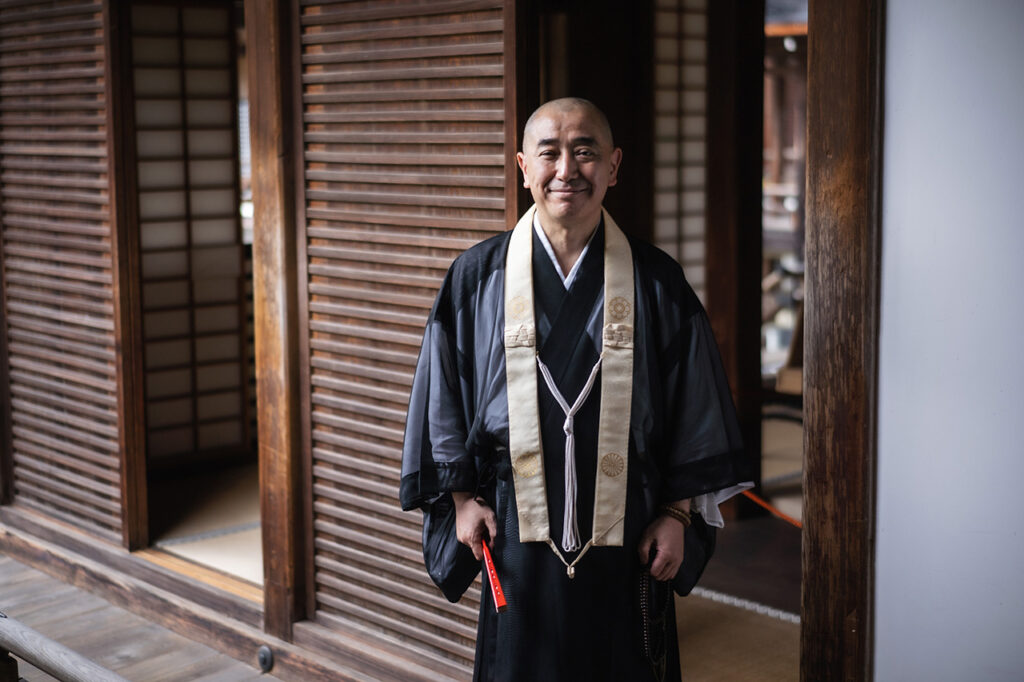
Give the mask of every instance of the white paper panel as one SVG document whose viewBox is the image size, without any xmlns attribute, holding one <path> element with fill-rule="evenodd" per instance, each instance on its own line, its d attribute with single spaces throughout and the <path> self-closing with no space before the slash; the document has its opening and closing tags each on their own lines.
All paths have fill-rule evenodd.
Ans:
<svg viewBox="0 0 1024 682">
<path fill-rule="evenodd" d="M 221 190 L 198 190 L 190 193 L 191 209 L 192 215 L 196 217 L 208 217 L 234 215 L 239 208 L 235 205 L 235 194 L 233 189 L 223 189 Z"/>
<path fill-rule="evenodd" d="M 160 221 L 158 222 L 145 222 L 140 225 L 141 239 L 141 247 L 146 250 L 174 247 L 184 248 L 187 243 L 187 229 L 185 221 Z M 144 278 L 147 273 L 143 269 Z"/>
<path fill-rule="evenodd" d="M 146 378 L 147 398 L 157 398 L 182 395 L 192 390 L 191 369 L 179 369 L 175 370 L 149 372 Z"/>
<path fill-rule="evenodd" d="M 192 243 L 197 246 L 221 244 L 235 244 L 239 241 L 237 237 L 238 229 L 235 219 L 231 218 L 218 219 L 198 220 L 192 221 Z"/>
<path fill-rule="evenodd" d="M 148 5 L 132 7 L 132 24 L 135 31 L 142 33 L 172 33 L 177 31 L 179 23 L 177 9 L 169 6 L 161 6 Z"/>
<path fill-rule="evenodd" d="M 180 128 L 182 119 L 180 100 L 174 99 L 152 99 L 148 100 L 137 100 L 136 105 L 136 124 L 138 128 L 175 126 Z"/>
<path fill-rule="evenodd" d="M 237 419 L 232 421 L 209 424 L 203 424 L 199 426 L 199 450 L 238 444 L 241 440 L 241 423 Z"/>
<path fill-rule="evenodd" d="M 240 386 L 239 366 L 237 362 L 230 362 L 221 364 L 198 367 L 196 371 L 196 385 L 198 391 L 208 391 Z"/>
<path fill-rule="evenodd" d="M 183 11 L 182 22 L 183 28 L 186 33 L 193 35 L 222 35 L 229 30 L 229 14 L 225 10 L 213 8 L 187 8 Z"/>
<path fill-rule="evenodd" d="M 195 329 L 198 334 L 237 329 L 239 324 L 237 305 L 226 305 L 201 308 L 197 308 L 194 313 Z"/>
<path fill-rule="evenodd" d="M 186 251 L 160 251 L 142 254 L 142 270 L 148 279 L 155 279 L 173 277 L 184 277 L 188 275 L 188 260 Z"/>
<path fill-rule="evenodd" d="M 227 66 L 230 62 L 230 46 L 227 40 L 219 38 L 211 39 L 188 39 L 184 40 L 185 66 Z"/>
<path fill-rule="evenodd" d="M 234 304 L 238 299 L 238 279 L 197 279 L 192 281 L 194 301 L 198 304 L 226 303 L 230 302 Z"/>
<path fill-rule="evenodd" d="M 150 428 L 174 425 L 190 422 L 192 417 L 192 398 L 178 398 L 178 399 L 149 401 L 146 412 L 148 425 Z"/>
<path fill-rule="evenodd" d="M 187 96 L 226 96 L 230 94 L 232 85 L 230 71 L 226 69 L 185 69 L 185 91 Z"/>
<path fill-rule="evenodd" d="M 180 95 L 181 91 L 181 79 L 179 69 L 138 67 L 134 69 L 134 84 L 136 97 L 164 97 Z"/>
<path fill-rule="evenodd" d="M 179 339 L 170 341 L 150 342 L 145 345 L 145 365 L 147 369 L 155 369 L 187 364 L 191 361 L 191 343 L 186 339 Z"/>
<path fill-rule="evenodd" d="M 143 300 L 146 309 L 153 309 L 188 305 L 189 299 L 189 288 L 187 278 L 177 281 L 154 282 L 143 284 Z"/>
<path fill-rule="evenodd" d="M 141 190 L 153 188 L 171 188 L 182 187 L 185 182 L 185 164 L 181 161 L 143 161 L 138 164 L 138 185 Z"/>
<path fill-rule="evenodd" d="M 158 339 L 162 337 L 179 336 L 188 329 L 189 316 L 186 310 L 168 311 L 145 313 L 143 317 L 145 335 L 147 339 Z"/>
<path fill-rule="evenodd" d="M 654 157 L 655 165 L 655 242 L 683 265 L 687 277 L 699 296 L 703 297 L 704 271 L 706 124 L 707 79 L 706 0 L 656 0 L 654 53 L 655 57 L 655 114 L 653 122 L 655 135 Z"/>
<path fill-rule="evenodd" d="M 234 163 L 232 159 L 218 160 L 194 160 L 189 162 L 189 173 L 190 181 L 198 186 L 207 185 L 215 185 L 230 186 L 234 180 Z"/>
<path fill-rule="evenodd" d="M 196 339 L 195 350 L 197 362 L 207 362 L 221 360 L 234 359 L 238 357 L 239 351 L 238 337 L 233 334 L 224 334 L 220 335 L 203 337 Z"/>
<path fill-rule="evenodd" d="M 193 249 L 192 264 L 192 276 L 197 279 L 205 279 L 222 278 L 229 282 L 234 282 L 229 278 L 241 276 L 241 256 L 240 247 L 236 245 Z"/>
<path fill-rule="evenodd" d="M 234 135 L 232 130 L 228 128 L 220 130 L 191 130 L 188 134 L 188 142 L 190 154 L 197 156 L 231 156 L 234 151 Z M 190 120 L 190 125 L 195 123 Z"/>
<path fill-rule="evenodd" d="M 185 193 L 180 191 L 140 191 L 139 196 L 139 215 L 142 220 L 174 219 L 183 217 L 186 213 Z"/>
<path fill-rule="evenodd" d="M 159 442 L 155 454 L 188 453 L 196 449 L 242 445 L 247 417 L 240 390 L 245 325 L 240 306 L 241 253 L 237 187 L 234 36 L 229 8 L 201 6 L 134 6 L 133 62 L 137 143 L 141 260 L 148 391 L 153 396 L 170 396 L 177 392 L 194 394 L 190 399 L 176 402 L 173 418 L 160 418 L 148 404 L 150 442 Z M 168 373 L 172 367 L 193 362 L 217 362 L 215 368 L 202 370 L 202 386 L 192 378 L 196 368 L 190 366 L 185 374 Z M 227 395 L 209 396 L 198 403 L 194 392 L 219 387 L 233 389 Z M 207 419 L 227 418 L 227 423 L 195 424 L 194 406 Z M 152 428 L 189 424 L 166 439 Z"/>
<path fill-rule="evenodd" d="M 142 160 L 154 158 L 175 157 L 181 157 L 184 152 L 184 137 L 181 130 L 140 130 L 137 134 L 137 156 Z"/>
<path fill-rule="evenodd" d="M 197 400 L 197 411 L 200 419 L 208 419 L 237 416 L 241 414 L 241 397 L 239 392 L 237 390 L 216 394 L 199 396 Z"/>
<path fill-rule="evenodd" d="M 707 19 L 706 14 L 688 13 L 683 15 L 683 34 L 693 34 L 706 35 L 707 31 Z M 697 8 L 704 9 L 706 3 L 692 3 L 693 8 Z"/>
<path fill-rule="evenodd" d="M 132 40 L 133 60 L 136 65 L 157 66 L 176 66 L 180 60 L 179 40 L 173 37 L 164 38 L 152 36 L 136 37 Z"/>
<path fill-rule="evenodd" d="M 232 125 L 234 112 L 230 100 L 191 100 L 187 102 L 187 117 L 190 126 L 220 126 L 228 128 Z"/>
<path fill-rule="evenodd" d="M 706 155 L 706 143 L 702 140 L 698 141 L 686 142 L 682 145 L 683 156 L 688 162 L 697 163 L 704 163 Z"/>
</svg>

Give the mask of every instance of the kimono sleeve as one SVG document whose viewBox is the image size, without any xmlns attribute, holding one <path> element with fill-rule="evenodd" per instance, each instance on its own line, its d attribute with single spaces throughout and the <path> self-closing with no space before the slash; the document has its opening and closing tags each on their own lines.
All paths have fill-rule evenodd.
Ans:
<svg viewBox="0 0 1024 682">
<path fill-rule="evenodd" d="M 717 345 L 707 316 L 692 290 L 685 284 L 685 293 L 680 297 L 690 302 L 683 305 L 672 342 L 667 345 L 671 358 L 665 358 L 667 371 L 663 388 L 667 413 L 665 439 L 669 454 L 665 467 L 663 495 L 666 501 L 693 498 L 693 510 L 699 512 L 709 524 L 720 527 L 723 523 L 717 506 L 730 497 L 753 486 L 749 459 L 744 450 L 738 421 Z"/>
<path fill-rule="evenodd" d="M 467 435 L 466 416 L 468 411 L 459 369 L 459 354 L 460 342 L 453 305 L 454 265 L 447 275 L 428 318 L 414 376 L 404 437 L 400 499 L 403 510 L 426 507 L 447 491 L 474 491 L 476 484 L 475 468 L 466 448 Z"/>
</svg>

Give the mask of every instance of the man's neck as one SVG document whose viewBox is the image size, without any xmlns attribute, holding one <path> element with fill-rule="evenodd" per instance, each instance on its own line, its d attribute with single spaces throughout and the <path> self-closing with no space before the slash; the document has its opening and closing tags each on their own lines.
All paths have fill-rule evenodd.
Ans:
<svg viewBox="0 0 1024 682">
<path fill-rule="evenodd" d="M 600 221 L 599 216 L 591 222 L 585 223 L 565 224 L 544 216 L 538 215 L 538 221 L 553 250 L 559 265 L 563 273 L 569 273 L 579 258 L 594 232 Z"/>
</svg>

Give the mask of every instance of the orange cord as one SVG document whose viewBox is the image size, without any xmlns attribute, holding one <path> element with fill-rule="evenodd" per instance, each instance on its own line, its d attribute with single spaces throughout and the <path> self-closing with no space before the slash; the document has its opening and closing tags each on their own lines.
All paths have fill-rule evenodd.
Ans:
<svg viewBox="0 0 1024 682">
<path fill-rule="evenodd" d="M 748 491 L 743 491 L 743 494 L 755 503 L 764 508 L 776 516 L 796 527 L 802 529 L 802 523 L 792 517 L 785 514 L 770 504 L 762 498 Z"/>
</svg>

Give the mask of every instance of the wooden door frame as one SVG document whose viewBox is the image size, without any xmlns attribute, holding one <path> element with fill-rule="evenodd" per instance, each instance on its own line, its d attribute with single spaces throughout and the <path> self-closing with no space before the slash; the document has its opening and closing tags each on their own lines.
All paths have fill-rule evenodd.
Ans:
<svg viewBox="0 0 1024 682">
<path fill-rule="evenodd" d="M 803 551 L 804 576 L 801 639 L 801 678 L 825 679 L 841 670 L 845 679 L 870 679 L 874 551 L 875 419 L 877 398 L 879 223 L 883 33 L 884 0 L 811 0 L 809 32 L 807 219 L 807 303 L 805 327 L 805 533 Z M 278 229 L 257 231 L 254 241 L 258 384 L 259 388 L 261 501 L 265 555 L 265 624 L 267 631 L 288 640 L 293 622 L 303 616 L 308 596 L 302 563 L 306 556 L 303 469 L 299 399 L 299 354 L 295 193 L 294 140 L 287 132 L 294 129 L 294 31 L 289 0 L 246 0 L 248 43 L 266 47 L 251 54 L 253 131 L 253 186 L 262 188 L 255 205 L 257 224 L 274 225 Z"/>
<path fill-rule="evenodd" d="M 880 217 L 885 0 L 810 0 L 808 86 L 806 295 L 804 337 L 804 531 L 802 551 L 801 679 L 872 679 L 874 548 L 880 246 Z M 707 273 L 709 314 L 718 338 L 724 340 L 723 358 L 733 385 L 747 446 L 759 452 L 760 398 L 750 377 L 759 377 L 748 340 L 760 337 L 746 321 L 759 319 L 760 289 L 752 290 L 746 271 L 759 275 L 760 243 L 759 205 L 761 105 L 749 96 L 762 90 L 750 77 L 760 71 L 750 52 L 751 28 L 745 20 L 757 12 L 739 0 L 725 0 L 709 5 L 709 71 L 718 91 L 709 100 Z"/>
<path fill-rule="evenodd" d="M 244 0 L 246 45 L 261 47 L 248 49 L 252 179 L 254 212 L 253 263 L 254 319 L 261 522 L 264 578 L 264 630 L 272 635 L 291 642 L 294 622 L 305 618 L 307 598 L 305 533 L 307 497 L 303 460 L 300 391 L 301 362 L 300 317 L 305 306 L 300 304 L 298 235 L 296 218 L 295 73 L 295 43 L 297 4 L 287 0 Z"/>
<path fill-rule="evenodd" d="M 881 200 L 885 0 L 810 0 L 808 28 L 807 213 L 804 378 L 804 527 L 802 557 L 801 680 L 870 680 L 873 676 L 876 437 L 881 241 L 880 207 Z"/>
<path fill-rule="evenodd" d="M 130 2 L 126 0 L 105 0 L 103 6 L 107 93 L 108 103 L 106 114 L 109 202 L 112 258 L 114 273 L 113 297 L 116 347 L 117 397 L 120 420 L 119 438 L 122 516 L 122 546 L 131 551 L 142 549 L 149 545 L 149 522 L 146 443 L 145 386 L 143 344 L 137 176 L 133 165 L 136 157 L 134 99 L 131 53 Z"/>
<path fill-rule="evenodd" d="M 0 234 L 0 506 L 7 505 L 13 501 L 14 492 L 13 479 L 13 446 L 10 373 L 9 374 L 8 329 L 6 314 L 6 300 L 3 238 Z"/>
</svg>

